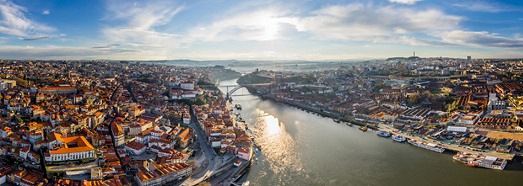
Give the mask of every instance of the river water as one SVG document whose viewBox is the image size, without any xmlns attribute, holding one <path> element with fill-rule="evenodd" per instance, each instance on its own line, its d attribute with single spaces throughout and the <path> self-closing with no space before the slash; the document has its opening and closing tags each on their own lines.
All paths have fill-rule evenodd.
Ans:
<svg viewBox="0 0 523 186">
<path fill-rule="evenodd" d="M 331 118 L 326 118 L 289 106 L 269 100 L 263 100 L 250 94 L 243 88 L 235 92 L 233 99 L 234 104 L 238 103 L 242 105 L 243 110 L 238 111 L 245 120 L 261 151 L 257 151 L 256 158 L 247 174 L 240 181 L 248 180 L 253 185 L 419 185 L 523 185 L 523 170 L 520 161 L 510 163 L 506 171 L 500 171 L 468 167 L 452 160 L 452 154 L 440 154 L 406 144 L 395 143 L 390 139 L 380 138 L 372 131 L 362 132 L 355 127 L 350 127 L 344 124 L 336 123 Z M 219 85 L 236 85 L 236 80 L 221 81 Z M 223 92 L 227 88 L 221 87 Z"/>
</svg>

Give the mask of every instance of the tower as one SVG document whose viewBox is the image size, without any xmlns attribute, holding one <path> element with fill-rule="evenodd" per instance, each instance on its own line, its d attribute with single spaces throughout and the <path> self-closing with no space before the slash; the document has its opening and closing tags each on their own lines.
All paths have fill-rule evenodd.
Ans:
<svg viewBox="0 0 523 186">
<path fill-rule="evenodd" d="M 415 51 L 413 51 L 413 57 L 416 57 Z"/>
</svg>

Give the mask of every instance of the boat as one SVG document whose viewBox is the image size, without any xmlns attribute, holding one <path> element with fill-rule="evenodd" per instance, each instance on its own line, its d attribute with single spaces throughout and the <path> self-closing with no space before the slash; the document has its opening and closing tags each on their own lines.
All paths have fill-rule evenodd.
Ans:
<svg viewBox="0 0 523 186">
<path fill-rule="evenodd" d="M 334 118 L 333 121 L 337 123 L 340 123 L 342 121 L 338 118 Z"/>
<path fill-rule="evenodd" d="M 391 134 L 390 133 L 386 131 L 380 131 L 382 130 L 378 131 L 377 130 L 376 134 L 381 137 L 385 137 L 386 138 L 391 136 Z"/>
<path fill-rule="evenodd" d="M 249 186 L 251 184 L 249 183 L 251 182 L 247 181 L 243 183 L 242 182 L 242 186 Z"/>
<path fill-rule="evenodd" d="M 482 154 L 476 153 L 462 152 L 458 152 L 457 154 L 453 156 L 453 159 L 462 163 L 468 166 L 485 168 L 499 170 L 504 170 L 505 167 L 507 163 L 507 160 L 491 156 L 486 156 Z"/>
<path fill-rule="evenodd" d="M 346 125 L 352 127 L 354 125 L 352 123 L 348 122 L 347 121 Z"/>
<path fill-rule="evenodd" d="M 358 130 L 364 131 L 362 132 L 366 132 L 368 129 L 368 127 L 366 126 L 362 126 L 358 128 L 360 129 Z"/>
<path fill-rule="evenodd" d="M 392 141 L 393 140 L 397 142 L 401 143 L 407 140 L 406 139 L 406 138 L 400 135 L 393 135 L 392 137 Z"/>
<path fill-rule="evenodd" d="M 423 141 L 419 141 L 414 139 L 411 139 L 407 140 L 408 143 L 415 146 L 426 149 L 437 152 L 441 153 L 445 151 L 445 148 L 437 144 L 424 142 Z"/>
</svg>

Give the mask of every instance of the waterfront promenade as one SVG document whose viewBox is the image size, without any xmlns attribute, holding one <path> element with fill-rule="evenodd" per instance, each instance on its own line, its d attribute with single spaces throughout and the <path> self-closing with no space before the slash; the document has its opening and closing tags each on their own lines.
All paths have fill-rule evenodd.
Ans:
<svg viewBox="0 0 523 186">
<path fill-rule="evenodd" d="M 378 126 L 380 130 L 386 131 L 391 133 L 392 134 L 396 134 L 404 136 L 409 139 L 413 139 L 421 141 L 424 141 L 428 143 L 437 143 L 439 144 L 447 150 L 473 153 L 479 153 L 476 151 L 474 151 L 457 145 L 441 143 L 433 140 L 429 140 L 416 136 L 407 135 L 403 133 L 399 132 L 391 126 L 384 124 L 379 124 Z M 502 153 L 491 151 L 489 152 L 482 152 L 480 153 L 489 156 L 491 156 L 507 160 L 511 160 L 513 159 L 515 155 L 513 154 Z"/>
</svg>

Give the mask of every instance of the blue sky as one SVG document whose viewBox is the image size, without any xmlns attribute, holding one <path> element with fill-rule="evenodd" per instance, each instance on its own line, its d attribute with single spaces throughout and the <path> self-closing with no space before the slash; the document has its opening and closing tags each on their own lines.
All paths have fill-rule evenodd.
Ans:
<svg viewBox="0 0 523 186">
<path fill-rule="evenodd" d="M 334 60 L 380 58 L 411 55 L 413 50 L 421 57 L 442 56 L 463 58 L 468 55 L 478 58 L 510 58 L 523 57 L 523 1 L 459 0 L 376 0 L 334 1 L 324 0 L 320 1 L 306 0 L 283 1 L 207 0 L 175 1 L 145 0 L 141 1 L 119 0 L 0 0 L 0 58 L 21 59 L 93 59 L 138 60 L 187 59 L 202 60 L 216 59 L 295 60 Z"/>
</svg>

